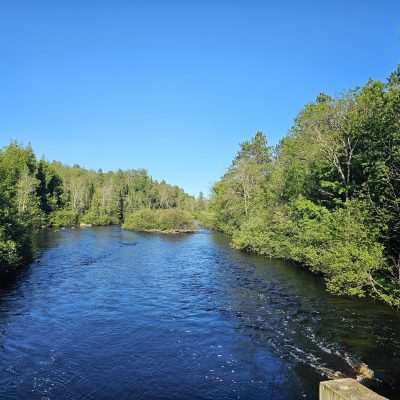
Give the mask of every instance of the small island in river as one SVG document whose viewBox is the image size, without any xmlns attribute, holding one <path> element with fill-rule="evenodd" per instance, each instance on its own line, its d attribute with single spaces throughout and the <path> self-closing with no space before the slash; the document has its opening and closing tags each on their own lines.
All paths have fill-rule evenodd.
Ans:
<svg viewBox="0 0 400 400">
<path fill-rule="evenodd" d="M 192 216 L 188 211 L 177 209 L 143 209 L 132 213 L 127 216 L 122 227 L 124 229 L 145 232 L 169 234 L 193 233 L 197 230 Z"/>
</svg>

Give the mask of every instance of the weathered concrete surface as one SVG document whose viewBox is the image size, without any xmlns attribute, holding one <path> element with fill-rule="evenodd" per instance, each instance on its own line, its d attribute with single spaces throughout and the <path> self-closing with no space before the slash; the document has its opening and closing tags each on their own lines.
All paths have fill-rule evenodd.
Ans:
<svg viewBox="0 0 400 400">
<path fill-rule="evenodd" d="M 348 378 L 326 381 L 320 383 L 319 392 L 320 393 L 319 398 L 321 400 L 389 400 L 372 391 L 355 380 Z"/>
</svg>

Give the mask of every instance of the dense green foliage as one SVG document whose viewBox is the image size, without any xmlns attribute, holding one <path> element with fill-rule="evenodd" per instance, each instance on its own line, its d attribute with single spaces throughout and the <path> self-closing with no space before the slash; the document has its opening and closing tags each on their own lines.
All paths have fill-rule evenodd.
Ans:
<svg viewBox="0 0 400 400">
<path fill-rule="evenodd" d="M 167 232 L 172 233 L 189 232 L 193 232 L 195 228 L 192 215 L 187 211 L 179 209 L 143 209 L 132 213 L 127 216 L 123 225 L 123 228 L 137 231 L 156 232 Z"/>
<path fill-rule="evenodd" d="M 57 162 L 48 162 L 44 160 L 37 160 L 30 146 L 23 147 L 14 142 L 0 151 L 0 272 L 16 268 L 25 262 L 31 255 L 31 237 L 33 231 L 47 226 L 62 227 L 84 224 L 97 225 L 122 224 L 126 216 L 142 209 L 175 209 L 184 210 L 192 214 L 204 208 L 204 200 L 201 195 L 198 200 L 187 194 L 178 187 L 153 180 L 145 170 L 133 170 L 112 172 L 92 171 L 76 166 L 70 167 Z M 185 221 L 189 214 L 177 212 L 176 216 L 166 213 L 162 224 L 166 226 L 176 218 Z"/>
<path fill-rule="evenodd" d="M 250 141 L 244 142 L 226 173 L 213 187 L 211 199 L 208 203 L 201 194 L 197 200 L 178 187 L 154 180 L 143 170 L 107 172 L 87 170 L 76 165 L 71 168 L 60 163 L 37 160 L 31 148 L 12 143 L 0 151 L 0 272 L 18 267 L 30 257 L 31 234 L 36 229 L 49 226 L 60 227 L 82 224 L 98 225 L 121 224 L 127 229 L 169 231 L 193 231 L 192 215 L 196 216 L 207 226 L 228 233 L 235 248 L 268 256 L 293 260 L 324 277 L 329 291 L 338 294 L 375 297 L 395 306 L 400 306 L 400 67 L 385 82 L 370 81 L 364 86 L 335 99 L 322 93 L 299 113 L 291 130 L 276 148 L 269 147 L 265 136 L 259 131 Z"/>
<path fill-rule="evenodd" d="M 400 68 L 386 82 L 370 81 L 363 87 L 335 99 L 323 94 L 319 95 L 315 102 L 306 105 L 296 119 L 293 128 L 274 150 L 268 146 L 264 135 L 259 131 L 252 140 L 242 144 L 239 152 L 224 176 L 214 185 L 208 213 L 204 213 L 205 224 L 232 235 L 232 243 L 235 248 L 268 256 L 294 260 L 324 277 L 331 293 L 361 296 L 369 295 L 400 307 Z"/>
</svg>

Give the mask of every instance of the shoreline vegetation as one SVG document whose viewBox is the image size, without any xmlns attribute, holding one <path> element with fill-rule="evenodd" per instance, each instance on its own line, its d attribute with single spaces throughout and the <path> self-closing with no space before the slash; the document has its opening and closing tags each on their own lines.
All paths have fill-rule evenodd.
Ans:
<svg viewBox="0 0 400 400">
<path fill-rule="evenodd" d="M 259 131 L 250 141 L 242 143 L 236 156 L 222 178 L 213 186 L 208 210 L 200 213 L 200 220 L 205 226 L 230 235 L 232 247 L 246 252 L 292 261 L 323 277 L 328 291 L 336 295 L 371 297 L 395 307 L 400 307 L 400 65 L 385 82 L 370 80 L 363 86 L 336 98 L 331 97 L 323 93 L 301 110 L 289 132 L 276 147 L 268 146 L 266 136 Z"/>
<path fill-rule="evenodd" d="M 32 238 L 34 232 L 44 228 L 85 227 L 93 226 L 122 225 L 131 228 L 129 221 L 135 222 L 135 216 L 146 215 L 150 218 L 154 214 L 160 220 L 160 226 L 156 225 L 147 228 L 170 234 L 193 231 L 195 226 L 191 223 L 199 212 L 205 209 L 206 202 L 201 193 L 197 198 L 186 193 L 180 188 L 162 181 L 156 181 L 143 169 L 109 172 L 88 170 L 77 165 L 68 166 L 56 161 L 51 162 L 37 159 L 30 145 L 24 147 L 16 142 L 12 142 L 0 150 L 0 272 L 17 270 L 32 259 Z"/>
<path fill-rule="evenodd" d="M 260 131 L 250 140 L 243 143 L 223 177 L 213 186 L 210 199 L 191 196 L 178 187 L 151 179 L 145 170 L 133 170 L 109 172 L 88 170 L 76 165 L 71 167 L 55 161 L 37 160 L 30 146 L 24 147 L 14 142 L 0 150 L 0 271 L 16 269 L 30 260 L 32 251 L 32 232 L 47 227 L 93 226 L 117 224 L 128 230 L 171 234 L 195 232 L 197 220 L 206 227 L 230 235 L 232 247 L 246 252 L 292 261 L 323 277 L 328 291 L 337 295 L 374 298 L 395 307 L 400 307 L 400 65 L 385 82 L 371 80 L 361 87 L 335 98 L 323 93 L 301 110 L 288 134 L 274 147 L 269 146 L 265 135 Z"/>
<path fill-rule="evenodd" d="M 157 233 L 170 234 L 189 233 L 193 233 L 196 231 L 196 227 L 194 223 L 193 216 L 187 211 L 175 209 L 161 209 L 155 210 L 147 209 L 143 209 L 130 214 L 126 218 L 122 228 L 127 230 L 131 230 L 140 232 Z"/>
</svg>

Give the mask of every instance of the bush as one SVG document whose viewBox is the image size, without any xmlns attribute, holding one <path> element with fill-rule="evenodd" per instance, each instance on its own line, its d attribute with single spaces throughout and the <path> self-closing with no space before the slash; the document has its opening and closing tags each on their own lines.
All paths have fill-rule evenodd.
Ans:
<svg viewBox="0 0 400 400">
<path fill-rule="evenodd" d="M 206 210 L 204 210 L 197 213 L 196 218 L 199 220 L 200 224 L 206 228 L 211 229 L 215 229 L 216 225 L 216 216 L 214 212 Z"/>
<path fill-rule="evenodd" d="M 7 269 L 11 266 L 18 266 L 21 261 L 21 256 L 19 255 L 17 243 L 15 241 L 9 240 L 4 241 L 0 239 L 0 270 Z"/>
<path fill-rule="evenodd" d="M 348 202 L 341 208 L 330 210 L 300 196 L 287 208 L 270 209 L 250 217 L 232 237 L 232 244 L 235 248 L 267 256 L 290 259 L 308 267 L 312 271 L 320 274 L 324 277 L 328 290 L 333 293 L 363 297 L 368 293 L 389 302 L 386 297 L 385 282 L 380 279 L 380 271 L 385 263 L 383 246 L 378 242 L 378 231 L 368 222 L 368 212 L 366 206 L 360 201 L 353 200 Z"/>
<path fill-rule="evenodd" d="M 25 226 L 19 223 L 12 225 L 12 233 L 10 230 L 10 223 L 5 223 L 4 225 L 0 225 L 0 273 L 6 271 L 19 268 L 24 262 L 30 261 L 32 254 L 32 244 L 30 230 L 27 230 Z"/>
<path fill-rule="evenodd" d="M 70 210 L 62 209 L 63 210 L 58 210 L 51 213 L 49 218 L 50 224 L 51 226 L 58 227 L 68 227 L 76 225 L 78 222 L 78 216 L 74 211 Z"/>
<path fill-rule="evenodd" d="M 328 290 L 333 293 L 351 295 L 362 297 L 376 290 L 374 285 L 376 272 L 380 270 L 384 264 L 384 248 L 377 240 L 377 234 L 366 222 L 366 209 L 363 203 L 358 201 L 348 201 L 344 207 L 331 211 L 310 201 L 301 198 L 294 202 L 291 214 L 291 227 L 292 245 L 289 250 L 291 258 L 308 266 L 312 271 L 321 273 L 325 277 Z"/>
<path fill-rule="evenodd" d="M 234 232 L 232 238 L 232 246 L 237 249 L 270 257 L 283 258 L 287 258 L 290 245 L 290 238 L 287 236 L 289 220 L 286 208 L 274 208 L 276 209 L 266 210 L 262 213 L 258 213 L 250 216 L 248 220 L 241 225 L 240 229 Z"/>
<path fill-rule="evenodd" d="M 114 224 L 119 223 L 113 217 L 107 214 L 103 213 L 99 213 L 91 211 L 89 211 L 83 215 L 80 220 L 81 223 L 99 226 L 105 226 Z"/>
<path fill-rule="evenodd" d="M 195 230 L 192 216 L 186 211 L 175 209 L 143 209 L 128 215 L 125 219 L 125 223 L 123 224 L 123 228 L 126 229 L 140 231 L 147 231 L 172 232 L 190 232 Z"/>
</svg>

